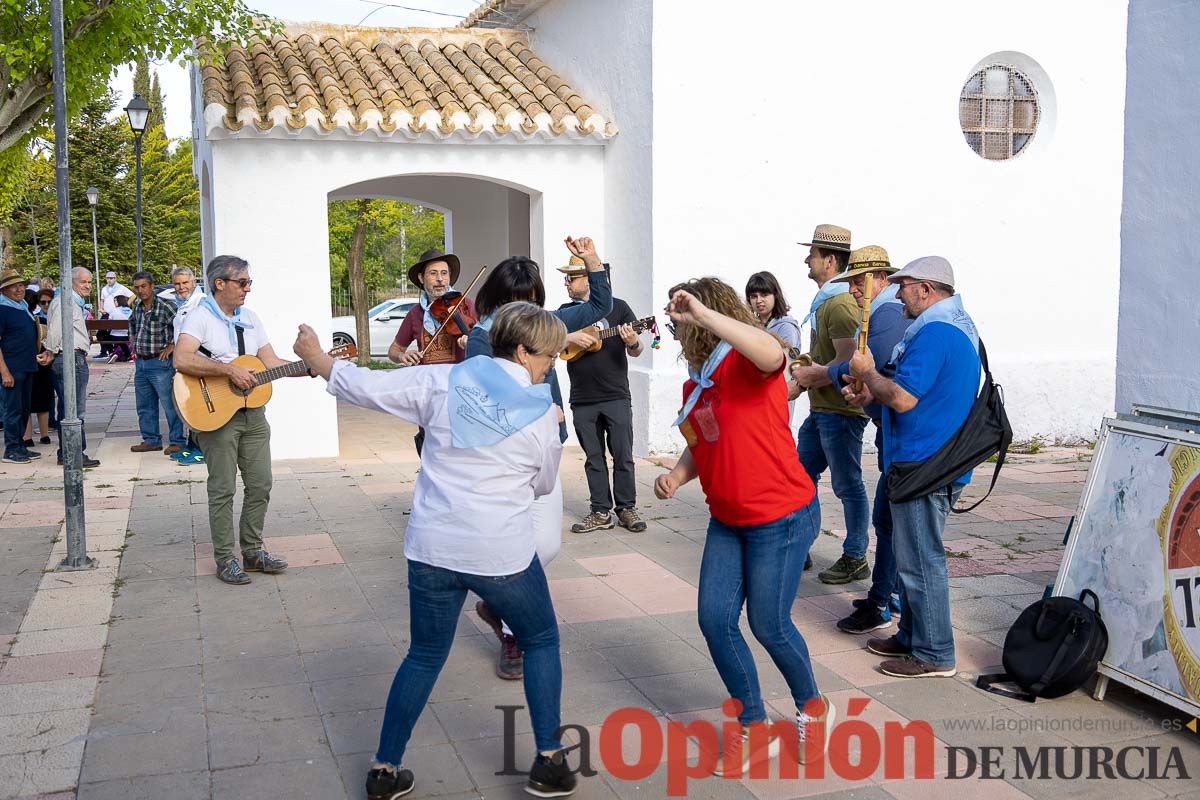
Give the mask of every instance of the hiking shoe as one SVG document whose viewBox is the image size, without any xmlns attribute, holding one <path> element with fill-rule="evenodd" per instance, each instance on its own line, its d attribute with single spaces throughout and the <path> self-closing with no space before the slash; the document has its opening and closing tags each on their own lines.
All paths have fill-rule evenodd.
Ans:
<svg viewBox="0 0 1200 800">
<path fill-rule="evenodd" d="M 619 525 L 627 529 L 632 532 L 642 532 L 646 530 L 647 526 L 646 522 L 642 520 L 637 510 L 633 507 L 618 509 L 616 513 Z"/>
<path fill-rule="evenodd" d="M 243 554 L 245 563 L 244 568 L 248 571 L 262 572 L 268 574 L 277 574 L 286 571 L 288 567 L 288 563 L 282 559 L 274 557 L 264 550 L 247 552 Z"/>
<path fill-rule="evenodd" d="M 130 451 L 135 453 L 150 452 L 160 450 L 161 444 L 152 444 L 145 442 L 141 442 L 141 443 L 131 446 Z"/>
<path fill-rule="evenodd" d="M 890 599 L 887 608 L 882 612 L 886 618 L 897 617 L 901 616 L 901 604 L 898 596 L 893 594 Z M 864 607 L 870 603 L 869 599 L 863 598 L 852 600 L 852 606 L 856 609 Z"/>
<path fill-rule="evenodd" d="M 882 610 L 873 604 L 869 604 L 855 608 L 851 615 L 842 619 L 837 622 L 837 628 L 843 632 L 850 634 L 863 634 L 887 627 L 891 624 L 890 615 L 886 608 Z"/>
<path fill-rule="evenodd" d="M 394 800 L 411 792 L 415 785 L 415 779 L 411 770 L 401 768 L 394 772 L 381 768 L 369 770 L 366 785 L 367 800 Z"/>
<path fill-rule="evenodd" d="M 712 775 L 719 777 L 742 777 L 747 776 L 752 764 L 756 764 L 771 760 L 780 753 L 780 739 L 764 731 L 751 737 L 750 726 L 742 726 L 727 736 Z M 761 723 L 766 728 L 771 723 L 769 718 Z M 753 740 L 755 747 L 750 747 Z M 763 747 L 764 739 L 767 746 Z"/>
<path fill-rule="evenodd" d="M 29 463 L 33 460 L 22 451 L 11 451 L 13 452 L 5 453 L 2 460 L 5 462 L 19 464 L 25 464 Z"/>
<path fill-rule="evenodd" d="M 823 756 L 827 752 L 836 716 L 836 710 L 826 695 L 819 696 L 825 707 L 824 713 L 818 716 L 814 716 L 807 713 L 808 703 L 805 710 L 797 712 L 798 751 L 797 756 L 798 763 L 806 765 Z M 822 748 L 814 747 L 806 747 L 806 739 L 810 724 L 823 724 Z"/>
<path fill-rule="evenodd" d="M 217 578 L 223 582 L 234 585 L 243 585 L 251 583 L 250 577 L 245 573 L 236 558 L 232 558 L 222 563 L 218 563 Z"/>
<path fill-rule="evenodd" d="M 600 530 L 612 529 L 614 525 L 611 513 L 605 512 L 592 511 L 587 515 L 578 523 L 573 524 L 571 530 L 576 533 L 585 533 Z"/>
<path fill-rule="evenodd" d="M 172 444 L 167 447 L 163 451 L 165 455 L 172 456 L 177 453 L 181 452 L 183 449 L 181 446 Z"/>
<path fill-rule="evenodd" d="M 514 637 L 510 634 L 500 634 L 501 646 L 495 669 L 497 676 L 505 680 L 521 680 L 523 676 L 523 653 L 518 646 Z"/>
<path fill-rule="evenodd" d="M 43 455 L 38 451 L 31 450 L 26 447 L 23 450 L 24 455 L 33 460 L 40 459 Z"/>
<path fill-rule="evenodd" d="M 866 648 L 869 652 L 881 656 L 892 658 L 899 658 L 911 654 L 911 648 L 900 644 L 895 635 L 885 638 L 872 638 L 868 640 Z"/>
<path fill-rule="evenodd" d="M 198 451 L 181 450 L 180 452 L 172 454 L 169 457 L 181 465 L 195 465 L 204 463 L 204 457 L 202 452 Z"/>
<path fill-rule="evenodd" d="M 819 573 L 818 577 L 821 582 L 828 584 L 843 584 L 869 577 L 870 573 L 870 568 L 866 558 L 856 559 L 843 554 L 830 568 Z"/>
<path fill-rule="evenodd" d="M 504 642 L 503 622 L 487 605 L 485 601 L 481 600 L 475 604 L 476 612 L 480 619 L 490 626 L 498 640 Z"/>
<path fill-rule="evenodd" d="M 956 667 L 952 664 L 948 666 L 939 666 L 925 661 L 913 655 L 909 654 L 899 658 L 887 660 L 879 663 L 879 670 L 889 676 L 904 678 L 940 677 L 953 677 L 956 673 Z"/>
<path fill-rule="evenodd" d="M 530 770 L 529 778 L 524 788 L 526 793 L 537 797 L 550 798 L 569 796 L 574 793 L 576 786 L 576 779 L 566 762 L 565 751 L 559 750 L 549 757 L 538 754 Z"/>
</svg>

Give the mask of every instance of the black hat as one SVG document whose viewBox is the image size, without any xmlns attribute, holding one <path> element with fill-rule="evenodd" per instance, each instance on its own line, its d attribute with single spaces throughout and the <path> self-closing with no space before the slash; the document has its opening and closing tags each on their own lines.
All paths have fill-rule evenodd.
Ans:
<svg viewBox="0 0 1200 800">
<path fill-rule="evenodd" d="M 456 254 L 446 253 L 439 249 L 435 248 L 424 252 L 416 263 L 410 267 L 408 274 L 409 280 L 419 288 L 425 288 L 420 278 L 426 265 L 431 262 L 442 261 L 448 264 L 450 271 L 450 281 L 451 285 L 457 282 L 460 274 L 460 262 Z"/>
</svg>

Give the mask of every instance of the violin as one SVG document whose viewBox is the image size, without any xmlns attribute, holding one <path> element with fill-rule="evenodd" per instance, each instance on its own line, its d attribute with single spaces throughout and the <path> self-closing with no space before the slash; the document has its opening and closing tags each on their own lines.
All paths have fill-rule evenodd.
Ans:
<svg viewBox="0 0 1200 800">
<path fill-rule="evenodd" d="M 478 318 L 463 305 L 467 294 L 487 269 L 485 264 L 468 285 L 465 291 L 449 291 L 429 303 L 429 311 L 440 324 L 420 353 L 422 361 L 440 334 L 446 333 L 456 338 L 467 335 L 478 322 Z"/>
</svg>

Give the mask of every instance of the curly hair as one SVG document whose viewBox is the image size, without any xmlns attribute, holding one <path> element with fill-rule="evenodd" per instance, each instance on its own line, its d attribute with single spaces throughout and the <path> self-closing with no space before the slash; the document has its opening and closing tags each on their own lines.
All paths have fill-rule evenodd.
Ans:
<svg viewBox="0 0 1200 800">
<path fill-rule="evenodd" d="M 708 308 L 723 315 L 760 329 L 764 327 L 738 294 L 735 289 L 717 278 L 711 276 L 691 280 L 674 286 L 667 292 L 670 299 L 679 289 L 689 292 Z M 680 343 L 684 360 L 694 369 L 699 369 L 718 344 L 719 338 L 700 325 L 682 324 L 677 327 L 677 337 Z"/>
</svg>

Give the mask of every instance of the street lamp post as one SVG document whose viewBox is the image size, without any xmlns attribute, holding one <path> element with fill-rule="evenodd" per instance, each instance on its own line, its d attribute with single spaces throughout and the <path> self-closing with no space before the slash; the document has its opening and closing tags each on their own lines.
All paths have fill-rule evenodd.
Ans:
<svg viewBox="0 0 1200 800">
<path fill-rule="evenodd" d="M 98 244 L 96 218 L 96 213 L 99 197 L 99 190 L 93 184 L 87 188 L 86 193 L 87 198 L 91 211 L 94 256 L 96 296 L 96 302 L 94 313 L 99 313 L 100 281 L 100 267 L 98 255 Z"/>
<path fill-rule="evenodd" d="M 134 137 L 136 170 L 135 183 L 136 266 L 137 271 L 142 271 L 142 189 L 141 166 L 141 152 L 142 138 L 147 124 L 150 111 L 150 107 L 140 95 L 135 93 L 129 104 L 125 109 L 130 127 Z"/>
</svg>

